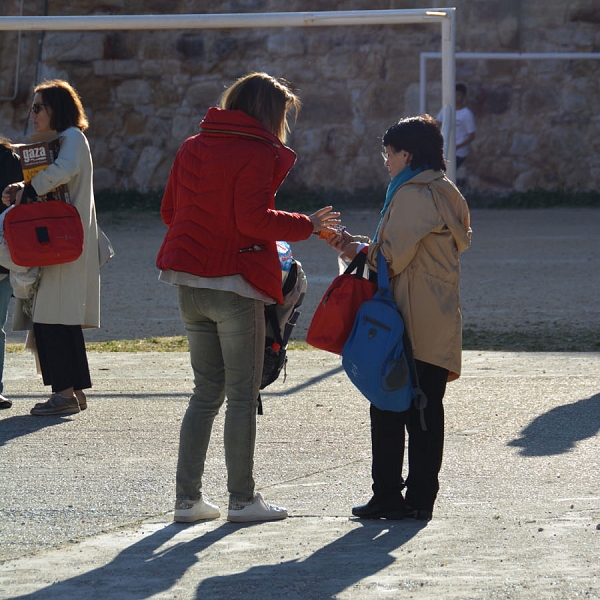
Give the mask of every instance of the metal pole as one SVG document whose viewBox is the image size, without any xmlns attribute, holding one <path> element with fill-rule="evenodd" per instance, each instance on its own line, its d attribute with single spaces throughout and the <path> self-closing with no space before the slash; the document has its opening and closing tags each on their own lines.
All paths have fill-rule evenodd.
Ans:
<svg viewBox="0 0 600 600">
<path fill-rule="evenodd" d="M 447 163 L 447 175 L 450 180 L 455 181 L 456 177 L 456 146 L 455 123 L 455 76 L 456 72 L 455 57 L 455 12 L 454 10 L 449 13 L 449 18 L 442 22 L 442 105 L 444 108 L 444 116 L 443 129 L 445 144 L 445 151 Z"/>
<path fill-rule="evenodd" d="M 16 60 L 14 88 L 13 94 L 10 96 L 0 97 L 0 101 L 4 101 L 6 100 L 10 101 L 14 100 L 17 96 L 18 92 L 19 80 L 20 65 L 21 47 L 21 40 L 22 32 L 18 31 L 17 41 Z M 21 0 L 20 5 L 20 14 L 23 15 L 23 10 L 24 0 Z"/>
<path fill-rule="evenodd" d="M 123 30 L 144 29 L 148 30 L 171 29 L 203 29 L 236 28 L 325 26 L 444 22 L 454 9 L 415 9 L 413 10 L 376 10 L 269 13 L 223 14 L 142 15 L 120 15 L 58 16 L 0 17 L 0 30 L 18 30 L 29 31 L 34 30 L 73 31 L 96 30 Z"/>
</svg>

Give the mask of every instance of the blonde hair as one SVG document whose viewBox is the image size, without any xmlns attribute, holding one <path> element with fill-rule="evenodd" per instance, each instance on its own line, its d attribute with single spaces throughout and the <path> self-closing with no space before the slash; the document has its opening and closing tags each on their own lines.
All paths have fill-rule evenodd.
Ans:
<svg viewBox="0 0 600 600">
<path fill-rule="evenodd" d="M 283 79 L 273 77 L 265 73 L 254 72 L 237 79 L 223 94 L 220 101 L 220 107 L 227 110 L 241 110 L 261 122 L 266 129 L 285 143 L 289 132 L 288 115 L 293 108 L 295 119 L 301 106 L 300 98 L 294 94 L 289 83 Z"/>
</svg>

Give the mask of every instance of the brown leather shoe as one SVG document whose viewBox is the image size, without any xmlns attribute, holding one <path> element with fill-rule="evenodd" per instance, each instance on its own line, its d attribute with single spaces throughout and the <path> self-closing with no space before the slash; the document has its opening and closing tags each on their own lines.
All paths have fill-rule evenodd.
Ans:
<svg viewBox="0 0 600 600">
<path fill-rule="evenodd" d="M 78 401 L 79 407 L 81 411 L 86 410 L 87 408 L 87 401 L 85 393 L 81 390 L 75 390 L 74 394 Z"/>
<path fill-rule="evenodd" d="M 30 413 L 35 416 L 54 415 L 66 415 L 75 414 L 80 412 L 79 404 L 77 398 L 73 396 L 69 398 L 64 397 L 59 394 L 53 394 L 46 402 L 37 404 L 31 409 Z"/>
</svg>

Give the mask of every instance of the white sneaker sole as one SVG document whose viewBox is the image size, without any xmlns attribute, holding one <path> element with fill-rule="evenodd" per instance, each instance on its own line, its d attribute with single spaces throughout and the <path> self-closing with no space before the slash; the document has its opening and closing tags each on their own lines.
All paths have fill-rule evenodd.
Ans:
<svg viewBox="0 0 600 600">
<path fill-rule="evenodd" d="M 174 515 L 174 521 L 182 523 L 191 523 L 199 521 L 205 521 L 218 519 L 220 516 L 220 514 L 213 516 L 198 516 L 178 515 Z"/>
<path fill-rule="evenodd" d="M 188 509 L 175 509 L 174 514 L 174 521 L 177 522 L 188 523 L 218 519 L 220 516 L 220 512 L 219 508 L 206 502 L 203 502 L 201 507 L 196 506 L 197 503 Z"/>
<path fill-rule="evenodd" d="M 280 512 L 271 514 L 253 515 L 249 514 L 245 515 L 233 514 L 233 516 L 230 511 L 226 519 L 230 522 L 242 523 L 253 522 L 265 522 L 269 521 L 282 520 L 288 517 L 288 512 Z M 236 513 L 239 511 L 235 511 Z"/>
</svg>

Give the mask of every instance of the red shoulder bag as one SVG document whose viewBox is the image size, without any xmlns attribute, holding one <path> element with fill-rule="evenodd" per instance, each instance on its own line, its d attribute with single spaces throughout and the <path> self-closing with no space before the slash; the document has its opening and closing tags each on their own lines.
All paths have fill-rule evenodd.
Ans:
<svg viewBox="0 0 600 600">
<path fill-rule="evenodd" d="M 317 348 L 341 355 L 342 350 L 352 330 L 358 310 L 363 303 L 373 297 L 377 288 L 377 284 L 363 277 L 366 261 L 366 254 L 358 253 L 344 273 L 336 277 L 325 293 L 316 310 L 308 330 L 306 339 L 307 343 Z"/>
<path fill-rule="evenodd" d="M 14 263 L 21 266 L 28 267 L 56 265 L 75 261 L 82 254 L 84 242 L 84 233 L 80 216 L 76 208 L 69 203 L 57 200 L 48 200 L 13 206 L 6 214 L 4 221 L 4 234 Z"/>
</svg>

